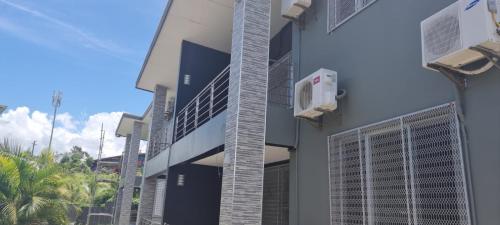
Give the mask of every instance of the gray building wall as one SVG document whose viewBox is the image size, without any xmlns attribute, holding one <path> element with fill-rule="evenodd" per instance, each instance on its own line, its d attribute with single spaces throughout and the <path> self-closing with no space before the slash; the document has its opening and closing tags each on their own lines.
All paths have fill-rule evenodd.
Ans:
<svg viewBox="0 0 500 225">
<path fill-rule="evenodd" d="M 294 25 L 293 40 L 293 55 L 297 80 L 304 77 L 322 67 L 337 71 L 339 75 L 339 88 L 348 90 L 347 97 L 341 100 L 337 111 L 325 116 L 323 128 L 319 129 L 304 121 L 300 122 L 298 151 L 291 154 L 290 179 L 291 205 L 290 224 L 329 224 L 329 195 L 327 151 L 327 136 L 347 130 L 456 100 L 452 83 L 439 73 L 427 70 L 421 67 L 420 25 L 421 21 L 452 3 L 452 0 L 437 1 L 433 0 L 408 1 L 380 0 L 358 14 L 330 34 L 327 33 L 327 0 L 316 0 L 306 13 L 304 30 Z M 470 163 L 473 198 L 477 223 L 483 225 L 497 224 L 500 219 L 500 197 L 497 193 L 500 188 L 500 107 L 497 100 L 500 96 L 500 71 L 494 69 L 468 81 L 469 86 L 464 95 L 465 120 L 470 150 Z"/>
</svg>

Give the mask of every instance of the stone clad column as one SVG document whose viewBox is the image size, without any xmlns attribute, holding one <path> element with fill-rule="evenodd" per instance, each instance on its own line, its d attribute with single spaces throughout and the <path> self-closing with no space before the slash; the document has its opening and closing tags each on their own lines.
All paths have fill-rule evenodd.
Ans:
<svg viewBox="0 0 500 225">
<path fill-rule="evenodd" d="M 138 121 L 134 121 L 132 133 L 131 137 L 130 142 L 129 152 L 127 161 L 125 178 L 123 184 L 123 192 L 121 204 L 121 210 L 119 218 L 119 225 L 130 225 L 130 214 L 135 183 L 137 167 L 138 156 L 141 138 L 143 123 Z"/>
<path fill-rule="evenodd" d="M 125 177 L 126 166 L 128 159 L 129 150 L 131 135 L 127 135 L 126 138 L 125 145 L 121 160 L 120 173 L 120 177 L 119 182 L 118 191 L 115 202 L 115 206 L 113 218 L 113 224 L 116 224 L 120 215 L 121 205 L 122 200 L 123 196 L 123 185 Z"/>
<path fill-rule="evenodd" d="M 267 90 L 270 29 L 270 18 L 271 0 L 236 0 L 234 5 L 233 26 L 228 106 L 226 124 L 224 168 L 222 186 L 220 225 L 231 225 L 235 224 L 256 225 L 261 224 L 262 212 L 265 137 L 266 125 Z"/>
<path fill-rule="evenodd" d="M 149 149 L 153 147 L 155 142 L 154 137 L 162 131 L 162 125 L 164 124 L 165 116 L 166 100 L 167 92 L 167 88 L 163 86 L 158 85 L 155 87 L 155 91 L 152 106 L 152 117 L 150 127 L 150 136 L 148 145 L 148 150 L 146 153 L 146 160 L 144 166 L 144 171 L 148 170 L 147 169 L 147 161 L 151 157 L 153 157 L 149 155 Z M 156 178 L 147 178 L 143 176 L 142 181 L 141 187 L 140 202 L 138 210 L 137 224 L 140 224 L 140 222 L 143 218 L 151 220 L 152 216 L 153 207 L 154 201 L 154 196 L 156 185 Z M 166 143 L 166 140 L 161 141 Z"/>
</svg>

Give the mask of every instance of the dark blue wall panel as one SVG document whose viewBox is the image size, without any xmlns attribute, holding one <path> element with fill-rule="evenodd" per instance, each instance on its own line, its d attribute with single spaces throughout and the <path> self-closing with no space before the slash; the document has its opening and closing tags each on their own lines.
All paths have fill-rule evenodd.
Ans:
<svg viewBox="0 0 500 225">
<path fill-rule="evenodd" d="M 206 86 L 230 63 L 230 54 L 225 53 L 193 43 L 187 41 L 183 41 L 182 45 L 178 87 L 176 108 L 178 112 L 182 108 L 187 104 Z M 187 74 L 191 76 L 191 80 L 190 85 L 184 85 L 184 75 Z"/>
<path fill-rule="evenodd" d="M 219 216 L 222 170 L 221 168 L 188 164 L 175 166 L 170 168 L 169 172 L 169 176 L 165 202 L 164 222 L 171 225 L 217 225 L 219 221 Z M 178 186 L 177 183 L 179 174 L 184 174 L 184 186 Z"/>
</svg>

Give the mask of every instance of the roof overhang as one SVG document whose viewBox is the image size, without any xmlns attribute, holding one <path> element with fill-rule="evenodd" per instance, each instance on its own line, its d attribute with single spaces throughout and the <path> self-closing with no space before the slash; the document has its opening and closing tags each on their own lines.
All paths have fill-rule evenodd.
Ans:
<svg viewBox="0 0 500 225">
<path fill-rule="evenodd" d="M 151 105 L 150 105 L 142 117 L 126 113 L 123 114 L 120 120 L 117 128 L 114 134 L 118 137 L 125 137 L 128 135 L 132 134 L 132 133 L 134 122 L 140 122 L 144 124 L 142 128 L 141 135 L 141 140 L 148 140 L 149 136 L 149 128 L 148 124 L 150 123 L 151 119 Z"/>
<path fill-rule="evenodd" d="M 162 85 L 169 89 L 168 95 L 173 96 L 176 92 L 180 61 L 182 40 L 185 40 L 224 52 L 229 53 L 231 48 L 232 30 L 233 8 L 234 0 L 169 0 L 166 7 L 165 11 L 147 55 L 136 83 L 136 88 L 153 92 L 156 85 Z M 278 33 L 289 21 L 281 17 L 281 0 L 272 0 L 271 25 L 271 37 Z"/>
</svg>

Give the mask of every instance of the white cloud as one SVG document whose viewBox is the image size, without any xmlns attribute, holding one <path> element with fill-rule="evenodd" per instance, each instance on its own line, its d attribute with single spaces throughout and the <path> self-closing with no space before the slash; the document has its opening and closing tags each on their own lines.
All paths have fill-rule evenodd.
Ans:
<svg viewBox="0 0 500 225">
<path fill-rule="evenodd" d="M 122 114 L 121 112 L 103 112 L 89 116 L 85 121 L 77 121 L 68 113 L 64 113 L 58 114 L 56 121 L 56 126 L 54 130 L 53 149 L 59 153 L 69 151 L 72 147 L 76 145 L 81 147 L 95 157 L 98 151 L 101 126 L 103 124 L 105 135 L 103 154 L 104 157 L 118 155 L 123 151 L 125 139 L 119 138 L 115 136 L 115 131 Z M 31 148 L 32 141 L 37 140 L 37 145 L 34 152 L 38 153 L 42 148 L 48 147 L 51 127 L 51 117 L 46 113 L 35 111 L 31 112 L 28 107 L 17 107 L 19 108 L 9 110 L 0 116 L 0 138 L 8 138 L 22 145 L 26 148 Z M 141 150 L 145 149 L 144 142 L 141 146 Z"/>
</svg>

